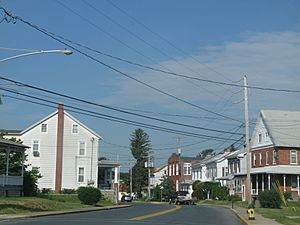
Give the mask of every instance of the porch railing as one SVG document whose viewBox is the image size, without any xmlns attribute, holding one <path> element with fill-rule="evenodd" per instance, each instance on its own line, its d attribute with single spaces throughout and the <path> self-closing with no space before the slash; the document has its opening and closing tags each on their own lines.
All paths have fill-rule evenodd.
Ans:
<svg viewBox="0 0 300 225">
<path fill-rule="evenodd" d="M 0 176 L 0 186 L 22 186 L 23 184 L 23 177 L 21 176 L 7 176 L 3 174 L 1 175 Z"/>
</svg>

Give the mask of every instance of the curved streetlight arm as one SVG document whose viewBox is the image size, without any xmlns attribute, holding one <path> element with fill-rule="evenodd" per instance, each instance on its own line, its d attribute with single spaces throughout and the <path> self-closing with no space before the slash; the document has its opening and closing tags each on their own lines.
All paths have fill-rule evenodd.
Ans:
<svg viewBox="0 0 300 225">
<path fill-rule="evenodd" d="M 63 49 L 65 50 L 42 50 L 26 53 L 6 58 L 0 60 L 0 63 L 10 60 L 17 58 L 33 55 L 37 54 L 54 53 L 62 53 L 66 55 L 71 55 L 73 52 L 72 51 L 68 49 Z"/>
</svg>

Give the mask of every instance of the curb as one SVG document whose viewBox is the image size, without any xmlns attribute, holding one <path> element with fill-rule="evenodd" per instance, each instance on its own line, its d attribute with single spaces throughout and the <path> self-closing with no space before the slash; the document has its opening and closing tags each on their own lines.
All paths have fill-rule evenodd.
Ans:
<svg viewBox="0 0 300 225">
<path fill-rule="evenodd" d="M 242 222 L 247 225 L 251 225 L 245 218 L 238 214 L 238 212 L 234 209 L 230 208 Z"/>
<path fill-rule="evenodd" d="M 97 207 L 89 208 L 72 209 L 60 211 L 53 211 L 41 212 L 32 214 L 24 215 L 0 215 L 0 221 L 2 220 L 17 219 L 32 218 L 48 216 L 61 215 L 68 214 L 81 213 L 97 211 L 109 210 L 125 208 L 133 206 L 131 205 L 116 205 L 114 206 Z"/>
<path fill-rule="evenodd" d="M 229 209 L 234 212 L 235 215 L 246 225 L 251 225 L 243 216 L 239 215 L 237 211 L 234 209 L 226 205 L 219 205 L 203 204 L 198 204 L 201 205 L 210 206 L 214 206 L 221 207 Z"/>
</svg>

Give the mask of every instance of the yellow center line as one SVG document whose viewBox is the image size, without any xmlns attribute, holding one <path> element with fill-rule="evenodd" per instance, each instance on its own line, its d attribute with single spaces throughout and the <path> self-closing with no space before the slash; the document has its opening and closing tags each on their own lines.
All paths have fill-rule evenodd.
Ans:
<svg viewBox="0 0 300 225">
<path fill-rule="evenodd" d="M 153 217 L 159 216 L 165 214 L 175 211 L 183 207 L 179 206 L 176 205 L 175 208 L 170 209 L 155 213 L 142 216 L 132 218 L 129 220 L 142 220 L 147 219 Z"/>
</svg>

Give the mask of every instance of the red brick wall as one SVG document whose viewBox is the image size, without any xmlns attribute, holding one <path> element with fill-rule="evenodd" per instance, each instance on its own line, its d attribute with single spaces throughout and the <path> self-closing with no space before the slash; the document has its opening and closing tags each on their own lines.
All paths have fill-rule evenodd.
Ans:
<svg viewBox="0 0 300 225">
<path fill-rule="evenodd" d="M 274 165 L 291 165 L 290 162 L 290 151 L 293 150 L 297 150 L 297 165 L 300 165 L 300 149 L 298 148 L 276 148 L 277 154 L 276 160 L 276 164 L 273 164 L 273 160 L 274 148 L 268 148 L 264 149 L 261 149 L 253 151 L 252 152 L 252 167 L 256 167 L 254 168 L 267 166 Z M 266 152 L 269 152 L 269 165 L 266 165 Z M 262 155 L 262 163 L 260 166 L 259 161 L 259 156 L 260 152 Z M 254 157 L 253 156 L 255 154 L 256 159 L 256 163 L 254 166 L 254 161 L 253 163 Z"/>
</svg>

